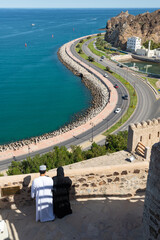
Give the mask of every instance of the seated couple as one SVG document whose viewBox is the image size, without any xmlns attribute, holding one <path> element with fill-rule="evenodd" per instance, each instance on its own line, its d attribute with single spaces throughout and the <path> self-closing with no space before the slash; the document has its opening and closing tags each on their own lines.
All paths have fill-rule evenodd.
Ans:
<svg viewBox="0 0 160 240">
<path fill-rule="evenodd" d="M 54 217 L 62 218 L 67 215 L 72 213 L 69 200 L 69 191 L 71 187 L 72 182 L 69 177 L 64 177 L 64 172 L 63 167 L 59 167 L 57 170 L 57 176 L 56 176 L 52 178 L 46 176 L 46 167 L 45 165 L 41 165 L 39 169 L 40 175 L 41 176 L 33 180 L 31 188 L 31 196 L 32 198 L 36 198 L 36 221 L 44 222 L 48 221 L 52 221 L 56 218 Z"/>
</svg>

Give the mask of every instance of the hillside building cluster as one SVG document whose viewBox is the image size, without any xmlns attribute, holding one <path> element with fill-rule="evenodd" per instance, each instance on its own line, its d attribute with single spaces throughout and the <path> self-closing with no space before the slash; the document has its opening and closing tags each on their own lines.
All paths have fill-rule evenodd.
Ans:
<svg viewBox="0 0 160 240">
<path fill-rule="evenodd" d="M 127 50 L 128 50 L 137 54 L 137 55 L 144 56 L 151 58 L 160 58 L 160 51 L 159 47 L 158 49 L 151 50 L 150 48 L 151 44 L 151 40 L 150 42 L 149 40 L 148 49 L 145 49 L 141 44 L 141 38 L 134 36 L 129 38 L 128 37 L 127 44 Z"/>
</svg>

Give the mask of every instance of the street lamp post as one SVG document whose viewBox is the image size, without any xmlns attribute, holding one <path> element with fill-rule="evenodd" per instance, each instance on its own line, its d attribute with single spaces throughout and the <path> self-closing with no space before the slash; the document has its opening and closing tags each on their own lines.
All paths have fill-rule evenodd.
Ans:
<svg viewBox="0 0 160 240">
<path fill-rule="evenodd" d="M 30 158 L 30 146 L 28 144 L 28 154 Z"/>
<path fill-rule="evenodd" d="M 93 138 L 94 136 L 93 132 L 94 128 L 93 130 L 94 126 L 93 122 L 90 123 L 90 124 L 92 127 L 92 135 L 91 142 L 93 142 Z"/>
</svg>

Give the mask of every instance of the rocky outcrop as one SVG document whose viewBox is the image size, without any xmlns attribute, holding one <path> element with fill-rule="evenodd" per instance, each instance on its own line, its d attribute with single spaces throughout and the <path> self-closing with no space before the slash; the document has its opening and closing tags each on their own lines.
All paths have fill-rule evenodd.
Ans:
<svg viewBox="0 0 160 240">
<path fill-rule="evenodd" d="M 160 29 L 160 10 L 156 10 L 156 11 L 151 13 L 147 12 L 136 16 L 129 14 L 128 11 L 124 12 L 122 11 L 119 15 L 108 20 L 106 28 L 105 40 L 109 42 L 115 47 L 119 47 L 123 49 L 127 48 L 126 47 L 126 43 L 128 38 L 134 36 L 140 37 L 142 39 L 142 43 L 146 41 L 147 40 L 152 40 L 157 43 L 160 42 L 160 33 L 159 35 Z"/>
</svg>

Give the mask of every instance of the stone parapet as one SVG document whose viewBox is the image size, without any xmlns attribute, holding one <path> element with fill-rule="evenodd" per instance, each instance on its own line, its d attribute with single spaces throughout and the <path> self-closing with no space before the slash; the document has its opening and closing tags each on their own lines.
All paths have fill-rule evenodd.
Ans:
<svg viewBox="0 0 160 240">
<path fill-rule="evenodd" d="M 71 197 L 74 198 L 84 197 L 105 196 L 130 196 L 135 194 L 140 191 L 144 191 L 146 187 L 146 183 L 148 172 L 148 162 L 137 162 L 137 163 L 114 165 L 100 167 L 96 167 L 81 169 L 71 169 L 73 170 L 65 169 L 65 175 L 70 177 L 72 181 Z M 0 179 L 0 208 L 11 208 L 15 206 L 22 205 L 32 204 L 33 202 L 30 197 L 30 189 L 33 179 L 39 176 L 38 172 L 37 174 L 22 175 L 2 177 Z M 56 168 L 46 173 L 48 176 L 52 177 L 56 175 Z"/>
</svg>

